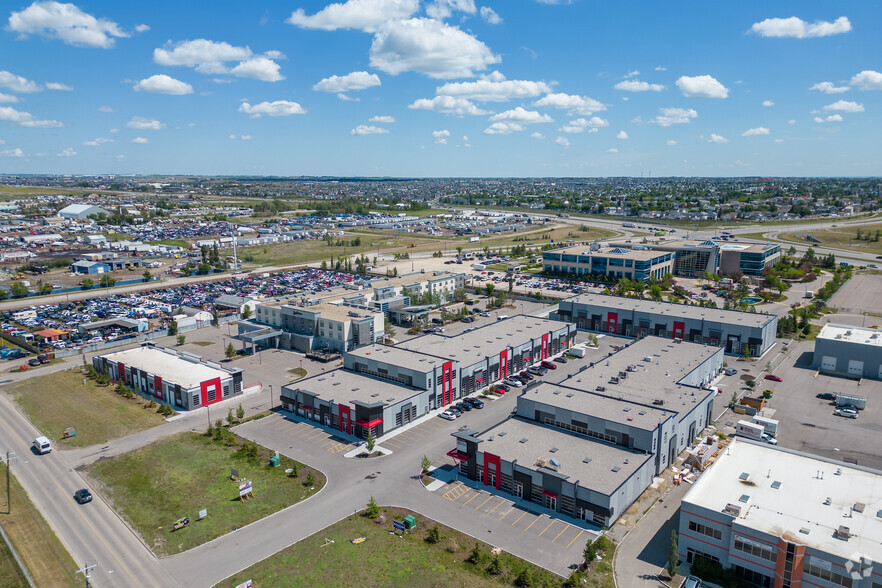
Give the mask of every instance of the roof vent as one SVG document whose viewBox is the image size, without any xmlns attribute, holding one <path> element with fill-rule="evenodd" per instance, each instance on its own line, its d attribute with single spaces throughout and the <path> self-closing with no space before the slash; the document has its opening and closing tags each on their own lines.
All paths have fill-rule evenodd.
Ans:
<svg viewBox="0 0 882 588">
<path fill-rule="evenodd" d="M 618 466 L 614 466 L 611 471 L 615 473 L 619 472 L 622 469 Z"/>
<path fill-rule="evenodd" d="M 810 532 L 809 528 L 803 527 L 799 529 L 799 531 L 800 533 L 808 535 Z"/>
<path fill-rule="evenodd" d="M 528 440 L 527 438 L 524 438 L 520 439 L 519 443 L 525 444 Z"/>
<path fill-rule="evenodd" d="M 374 393 L 370 395 L 372 396 L 370 397 L 375 398 L 380 396 L 380 394 L 378 393 Z"/>
<path fill-rule="evenodd" d="M 745 472 L 744 472 L 739 475 L 739 480 L 743 481 L 747 481 L 749 479 L 750 475 L 749 473 Z"/>
<path fill-rule="evenodd" d="M 588 457 L 587 457 L 582 460 L 583 463 L 588 464 L 592 461 L 592 458 Z M 880 512 L 882 512 L 881 510 Z"/>
<path fill-rule="evenodd" d="M 866 507 L 865 503 L 858 502 L 853 505 L 852 510 L 853 510 L 859 513 L 863 513 Z"/>
<path fill-rule="evenodd" d="M 827 497 L 825 501 L 824 500 L 824 505 L 831 505 L 832 503 L 832 499 L 831 497 Z"/>
<path fill-rule="evenodd" d="M 724 511 L 727 514 L 734 517 L 740 517 L 741 506 L 729 503 L 725 506 Z"/>
<path fill-rule="evenodd" d="M 548 451 L 551 453 L 555 453 L 560 450 L 557 449 L 559 448 L 553 447 Z"/>
<path fill-rule="evenodd" d="M 501 437 L 502 437 L 506 435 L 506 432 L 502 431 L 496 434 Z"/>
<path fill-rule="evenodd" d="M 776 489 L 780 489 L 782 483 L 780 481 L 776 481 L 771 484 L 771 486 L 772 488 L 778 490 Z"/>
<path fill-rule="evenodd" d="M 845 526 L 839 526 L 836 532 L 837 538 L 847 540 L 851 537 L 850 528 Z"/>
<path fill-rule="evenodd" d="M 746 503 L 749 501 L 750 497 L 749 495 L 744 494 L 739 497 L 739 502 Z"/>
</svg>

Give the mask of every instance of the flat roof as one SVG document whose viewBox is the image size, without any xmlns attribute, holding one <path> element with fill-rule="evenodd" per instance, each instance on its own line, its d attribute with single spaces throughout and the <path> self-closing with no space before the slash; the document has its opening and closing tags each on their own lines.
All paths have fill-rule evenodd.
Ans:
<svg viewBox="0 0 882 588">
<path fill-rule="evenodd" d="M 349 356 L 370 359 L 394 365 L 422 371 L 429 371 L 435 367 L 439 367 L 448 360 L 445 358 L 432 355 L 415 350 L 407 349 L 400 346 L 373 344 L 357 348 L 347 353 Z"/>
<path fill-rule="evenodd" d="M 714 395 L 713 391 L 677 384 L 702 363 L 717 353 L 722 353 L 722 348 L 687 342 L 676 343 L 671 339 L 649 336 L 634 342 L 608 357 L 592 358 L 590 349 L 582 362 L 594 361 L 594 365 L 574 374 L 562 376 L 555 383 L 559 386 L 585 392 L 591 392 L 613 398 L 657 407 L 668 413 L 688 412 L 708 395 Z M 582 396 L 585 412 L 590 413 L 593 408 L 590 397 Z M 627 377 L 614 384 L 610 381 L 613 376 L 618 377 L 619 372 L 626 372 Z M 604 387 L 606 391 L 597 391 L 597 387 Z M 662 401 L 660 405 L 653 404 Z"/>
<path fill-rule="evenodd" d="M 602 306 L 614 311 L 619 310 L 627 312 L 634 311 L 644 313 L 661 314 L 675 319 L 684 318 L 750 327 L 761 328 L 773 321 L 777 320 L 777 316 L 770 314 L 712 308 L 642 299 L 590 293 L 573 296 L 562 301 L 574 304 L 582 304 L 598 306 Z"/>
<path fill-rule="evenodd" d="M 366 404 L 372 404 L 381 403 L 387 405 L 392 405 L 417 395 L 426 391 L 367 375 L 340 368 L 283 386 L 283 390 L 300 391 L 307 392 L 321 399 L 339 404 L 345 404 L 357 401 Z"/>
<path fill-rule="evenodd" d="M 684 505 L 691 504 L 713 511 L 723 512 L 728 503 L 741 507 L 741 513 L 733 523 L 775 536 L 783 536 L 816 549 L 848 560 L 858 553 L 874 561 L 882 561 L 882 519 L 879 512 L 882 499 L 882 472 L 778 447 L 734 439 L 715 461 L 699 478 L 683 499 Z M 836 532 L 840 526 L 848 527 L 852 538 L 838 538 Z"/>
<path fill-rule="evenodd" d="M 589 245 L 576 245 L 559 249 L 551 250 L 545 253 L 574 254 L 584 256 L 593 256 L 630 258 L 644 260 L 652 259 L 664 254 L 658 251 L 646 250 L 639 250 L 620 247 L 602 248 L 599 250 L 591 250 Z"/>
<path fill-rule="evenodd" d="M 613 493 L 652 456 L 643 452 L 635 452 L 616 445 L 579 437 L 562 430 L 512 417 L 476 436 L 484 441 L 478 447 L 479 451 L 492 453 L 510 462 L 516 460 L 519 465 L 541 471 L 547 470 L 538 464 L 541 457 L 546 460 L 555 459 L 561 464 L 556 472 L 574 483 L 579 481 L 581 486 L 606 495 Z"/>
<path fill-rule="evenodd" d="M 459 362 L 461 367 L 466 367 L 500 352 L 503 348 L 520 345 L 532 338 L 539 338 L 542 334 L 562 329 L 571 323 L 525 315 L 517 315 L 506 319 L 497 321 L 454 336 L 447 336 L 435 334 L 422 336 L 399 344 L 398 347 L 417 350 L 439 357 L 445 357 Z"/>
<path fill-rule="evenodd" d="M 177 352 L 149 346 L 143 346 L 100 356 L 105 359 L 126 365 L 152 374 L 161 376 L 164 381 L 177 384 L 186 389 L 191 389 L 199 386 L 201 382 L 218 378 L 224 379 L 231 376 L 231 372 L 220 367 L 213 367 L 201 362 L 196 355 L 191 356 L 195 361 L 188 360 L 180 356 Z"/>
<path fill-rule="evenodd" d="M 837 324 L 827 323 L 822 328 L 816 339 L 836 340 L 879 347 L 882 346 L 882 331 L 874 329 Z"/>
<path fill-rule="evenodd" d="M 607 395 L 614 386 L 607 386 L 607 393 L 601 393 L 586 389 L 575 389 L 548 382 L 543 382 L 525 393 L 525 399 L 552 405 L 557 408 L 588 415 L 603 420 L 622 424 L 652 432 L 660 423 L 676 414 L 674 411 L 636 403 L 623 399 L 615 398 Z"/>
</svg>

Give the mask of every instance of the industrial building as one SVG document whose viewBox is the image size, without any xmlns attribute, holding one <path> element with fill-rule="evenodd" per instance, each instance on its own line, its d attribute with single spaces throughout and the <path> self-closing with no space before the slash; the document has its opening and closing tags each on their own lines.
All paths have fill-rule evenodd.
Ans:
<svg viewBox="0 0 882 588">
<path fill-rule="evenodd" d="M 811 586 L 820 587 L 877 588 L 882 582 L 882 572 L 874 562 L 882 561 L 882 511 L 882 472 L 792 450 L 735 438 L 693 485 L 681 502 L 678 543 L 680 557 L 691 565 L 700 557 L 716 562 L 724 568 L 732 568 L 743 585 L 770 588 Z"/>
<path fill-rule="evenodd" d="M 140 347 L 93 357 L 92 362 L 95 370 L 108 376 L 115 382 L 123 382 L 136 393 L 155 400 L 160 403 L 168 403 L 178 410 L 190 410 L 225 400 L 243 394 L 243 370 L 236 368 L 227 368 L 192 354 L 167 348 L 158 347 L 151 343 L 143 343 Z"/>
<path fill-rule="evenodd" d="M 79 274 L 100 274 L 110 272 L 112 268 L 108 264 L 100 262 L 94 261 L 79 260 L 72 263 L 70 267 L 72 273 Z"/>
<path fill-rule="evenodd" d="M 775 342 L 777 331 L 777 315 L 719 309 L 654 301 L 645 299 L 595 294 L 584 294 L 560 301 L 557 313 L 550 314 L 552 318 L 575 323 L 581 329 L 638 338 L 648 335 L 652 335 L 722 347 L 727 354 L 743 355 L 746 347 L 752 357 L 762 356 Z"/>
<path fill-rule="evenodd" d="M 434 410 L 456 402 L 519 369 L 563 351 L 569 347 L 575 329 L 573 325 L 545 319 L 520 315 L 453 337 L 426 335 L 395 346 L 369 345 L 343 353 L 343 368 L 283 386 L 281 400 L 283 408 L 360 438 L 366 438 L 368 434 L 379 437 Z"/>
<path fill-rule="evenodd" d="M 480 485 L 490 486 L 554 511 L 609 527 L 647 488 L 655 475 L 672 465 L 678 454 L 689 447 L 710 421 L 713 399 L 716 393 L 709 385 L 722 371 L 723 351 L 718 348 L 649 337 L 632 343 L 617 352 L 556 383 L 546 382 L 530 385 L 517 399 L 516 415 L 483 433 L 468 431 L 453 434 L 458 446 L 447 454 L 456 461 L 460 474 Z"/>
<path fill-rule="evenodd" d="M 812 367 L 826 373 L 856 378 L 882 379 L 882 330 L 828 323 L 823 326 L 816 339 L 815 344 Z"/>
<path fill-rule="evenodd" d="M 104 214 L 105 215 L 111 215 L 108 211 L 100 207 L 86 204 L 71 204 L 59 211 L 58 214 L 62 218 L 70 220 L 86 220 L 92 215 Z"/>
<path fill-rule="evenodd" d="M 545 273 L 570 274 L 577 276 L 602 276 L 612 279 L 619 279 L 623 278 L 642 281 L 662 278 L 665 274 L 673 274 L 675 253 L 654 251 L 646 249 L 641 250 L 616 247 L 605 249 L 596 244 L 572 246 L 543 252 L 543 265 Z"/>
</svg>

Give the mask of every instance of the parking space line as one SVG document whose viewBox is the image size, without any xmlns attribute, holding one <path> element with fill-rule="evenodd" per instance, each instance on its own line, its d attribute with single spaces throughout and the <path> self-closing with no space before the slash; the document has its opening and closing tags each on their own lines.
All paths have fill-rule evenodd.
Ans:
<svg viewBox="0 0 882 588">
<path fill-rule="evenodd" d="M 498 504 L 493 507 L 490 511 L 486 513 L 488 515 L 492 513 L 494 511 L 502 504 L 506 502 L 507 501 L 503 499 L 502 498 Z"/>
<path fill-rule="evenodd" d="M 309 441 L 318 437 L 326 433 L 320 429 L 318 432 L 310 436 L 306 437 L 306 440 Z"/>
<path fill-rule="evenodd" d="M 500 520 L 500 521 L 506 517 L 513 509 L 514 511 L 514 505 L 513 502 L 511 508 L 502 515 L 498 520 Z"/>
<path fill-rule="evenodd" d="M 581 530 L 580 530 L 579 534 L 575 536 L 567 546 L 568 549 L 581 535 L 585 531 Z"/>
<path fill-rule="evenodd" d="M 481 508 L 487 502 L 493 498 L 492 494 L 491 496 L 490 494 L 487 499 L 474 509 L 475 510 L 477 510 Z"/>
<path fill-rule="evenodd" d="M 335 443 L 337 442 L 332 439 L 328 439 L 327 441 L 320 446 L 321 447 L 323 448 L 329 445 L 337 444 Z"/>
<path fill-rule="evenodd" d="M 556 521 L 555 520 L 551 520 L 551 521 L 547 527 L 541 532 L 539 534 L 540 538 L 551 526 L 553 526 Z"/>
<path fill-rule="evenodd" d="M 561 530 L 559 534 L 552 540 L 553 542 L 557 540 L 564 532 L 571 528 L 572 527 L 568 524 L 567 523 L 563 530 Z"/>
<path fill-rule="evenodd" d="M 472 497 L 464 504 L 466 505 L 470 502 L 476 498 L 480 495 L 480 492 L 479 492 L 475 494 L 476 495 Z"/>
<path fill-rule="evenodd" d="M 541 519 L 543 515 L 540 514 L 534 521 L 530 523 L 526 529 L 523 530 L 526 531 L 536 522 L 540 519 Z"/>
<path fill-rule="evenodd" d="M 513 526 L 523 518 L 527 513 L 525 510 L 522 515 L 515 521 L 512 523 L 512 527 Z"/>
</svg>

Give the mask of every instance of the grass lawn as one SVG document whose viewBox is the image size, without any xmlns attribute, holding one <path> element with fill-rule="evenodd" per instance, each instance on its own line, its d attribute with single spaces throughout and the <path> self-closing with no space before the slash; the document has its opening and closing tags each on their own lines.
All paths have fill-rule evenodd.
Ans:
<svg viewBox="0 0 882 588">
<path fill-rule="evenodd" d="M 365 586 L 450 586 L 487 587 L 505 585 L 511 586 L 521 570 L 527 569 L 533 580 L 532 586 L 560 586 L 562 580 L 555 575 L 504 552 L 499 554 L 501 573 L 495 576 L 486 571 L 492 560 L 489 544 L 479 543 L 481 555 L 478 565 L 466 562 L 476 542 L 473 538 L 438 524 L 441 540 L 433 545 L 426 541 L 429 529 L 437 523 L 416 513 L 396 508 L 383 508 L 379 519 L 372 520 L 360 515 L 353 515 L 287 548 L 222 582 L 218 586 L 233 587 L 251 578 L 260 587 L 315 586 L 356 587 Z M 418 526 L 402 537 L 390 534 L 393 519 L 401 521 L 407 514 L 415 514 Z M 357 545 L 350 542 L 357 537 L 366 537 L 365 541 Z M 335 542 L 323 547 L 326 538 Z"/>
<path fill-rule="evenodd" d="M 148 402 L 140 398 L 126 399 L 114 392 L 113 386 L 99 387 L 91 380 L 86 379 L 79 367 L 30 378 L 7 385 L 7 390 L 26 413 L 33 424 L 55 443 L 81 447 L 102 443 L 140 431 L 163 423 L 163 418 L 153 410 L 144 408 Z M 77 427 L 77 435 L 65 440 L 61 439 L 64 429 L 70 426 Z"/>
<path fill-rule="evenodd" d="M 213 345 L 217 342 L 207 341 L 190 341 L 192 342 L 188 342 L 188 344 L 199 345 L 197 346 L 206 347 L 212 345 Z"/>
<path fill-rule="evenodd" d="M 843 226 L 832 228 L 794 233 L 784 233 L 780 236 L 782 240 L 817 247 L 829 246 L 859 252 L 871 253 L 875 255 L 882 254 L 882 240 L 874 242 L 856 239 L 858 227 L 864 236 L 869 233 L 873 237 L 877 230 L 882 231 L 882 223 L 874 223 L 853 227 Z M 812 243 L 803 240 L 798 237 L 807 234 L 817 239 L 822 243 Z"/>
<path fill-rule="evenodd" d="M 11 514 L 5 514 L 10 510 L 7 504 L 5 491 L 0 494 L 0 523 L 15 548 L 25 567 L 37 586 L 84 586 L 83 576 L 76 577 L 74 573 L 79 567 L 67 552 L 13 475 L 11 479 Z M 0 539 L 0 586 L 9 587 L 28 586 L 5 543 Z M 6 479 L 5 464 L 0 466 L 0 478 Z"/>
<path fill-rule="evenodd" d="M 276 512 L 317 492 L 326 482 L 322 474 L 298 463 L 298 478 L 285 475 L 285 469 L 294 467 L 295 462 L 281 455 L 281 466 L 274 468 L 268 465 L 270 451 L 260 447 L 257 458 L 247 456 L 241 448 L 242 440 L 234 436 L 234 445 L 229 446 L 204 434 L 196 433 L 182 433 L 127 454 L 91 464 L 86 471 L 100 485 L 115 508 L 140 534 L 157 555 L 180 553 Z M 231 468 L 238 469 L 240 479 L 253 481 L 254 497 L 243 502 L 238 499 L 238 483 L 229 479 Z M 173 532 L 173 524 L 179 517 L 190 517 L 190 526 Z M 310 471 L 314 477 L 314 484 L 308 488 L 304 483 Z M 197 520 L 200 509 L 207 509 L 208 516 L 201 521 Z"/>
</svg>

